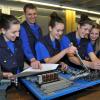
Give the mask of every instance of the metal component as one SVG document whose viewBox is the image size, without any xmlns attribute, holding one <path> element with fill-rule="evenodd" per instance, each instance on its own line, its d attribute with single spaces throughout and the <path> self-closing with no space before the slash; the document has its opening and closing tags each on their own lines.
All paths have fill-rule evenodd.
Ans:
<svg viewBox="0 0 100 100">
<path fill-rule="evenodd" d="M 91 70 L 89 75 L 85 77 L 81 78 L 87 81 L 92 81 L 99 80 L 100 78 L 100 70 Z"/>
<path fill-rule="evenodd" d="M 15 85 L 18 86 L 18 78 L 16 78 L 15 81 Z"/>
<path fill-rule="evenodd" d="M 58 81 L 59 80 L 58 73 L 59 72 L 47 72 L 49 73 L 42 74 L 37 76 L 37 82 L 39 85 L 46 84 L 51 82 Z"/>
<path fill-rule="evenodd" d="M 73 68 L 68 68 L 66 71 L 68 74 L 77 75 L 85 71 Z"/>
<path fill-rule="evenodd" d="M 17 77 L 13 80 L 10 81 L 16 85 L 14 86 L 18 86 L 18 78 Z"/>
<path fill-rule="evenodd" d="M 88 76 L 90 73 L 89 72 L 85 72 L 71 77 L 70 76 L 70 80 L 74 80 L 82 77 Z"/>
<path fill-rule="evenodd" d="M 75 51 L 76 56 L 77 56 L 80 61 L 81 65 L 84 67 L 86 71 L 90 72 L 90 70 L 86 67 L 88 66 L 85 66 L 78 52 L 79 51 Z M 73 46 L 73 45 L 72 41 L 69 45 L 69 46 Z"/>
<path fill-rule="evenodd" d="M 41 83 L 43 82 L 42 75 L 38 75 L 37 77 L 38 79 L 37 80 L 39 84 L 43 84 Z"/>
<path fill-rule="evenodd" d="M 57 91 L 61 90 L 62 89 L 66 88 L 72 85 L 73 81 L 70 80 L 62 77 L 58 74 L 60 73 L 56 71 L 51 71 L 53 72 L 48 72 L 42 73 L 39 75 L 31 77 L 33 76 L 30 77 L 29 75 L 29 78 L 26 78 L 32 82 L 36 83 L 36 84 L 39 88 L 39 89 L 45 93 L 45 94 L 49 95 L 54 92 Z M 34 81 L 33 79 L 34 77 Z"/>
<path fill-rule="evenodd" d="M 90 70 L 86 67 L 88 66 L 85 66 L 79 54 L 78 55 L 78 51 L 76 51 L 76 54 L 79 59 L 81 64 L 86 70 L 86 71 L 90 72 Z"/>
<path fill-rule="evenodd" d="M 57 81 L 45 84 L 41 85 L 40 88 L 45 94 L 49 95 L 54 92 L 57 91 L 61 90 L 62 89 L 66 88 L 72 85 L 73 83 L 73 82 L 65 78 L 61 77 L 59 77 L 59 81 Z"/>
</svg>

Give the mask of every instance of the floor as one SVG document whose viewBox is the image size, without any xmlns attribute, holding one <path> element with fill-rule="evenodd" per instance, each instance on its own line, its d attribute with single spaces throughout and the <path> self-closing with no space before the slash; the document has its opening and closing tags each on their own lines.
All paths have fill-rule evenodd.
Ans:
<svg viewBox="0 0 100 100">
<path fill-rule="evenodd" d="M 18 88 L 17 86 L 16 88 L 14 85 L 8 88 L 7 91 L 7 100 L 37 100 L 36 97 L 35 97 L 23 86 L 19 84 Z"/>
<path fill-rule="evenodd" d="M 64 100 L 90 100 L 88 99 L 95 100 L 100 100 L 100 85 L 99 85 L 92 87 L 75 93 L 74 93 L 70 95 L 64 96 L 57 99 Z M 29 92 L 28 91 L 25 87 L 24 89 L 24 86 L 19 86 L 19 88 L 17 88 L 13 86 L 11 87 L 7 90 L 7 100 L 37 100 L 37 98 L 35 97 Z"/>
<path fill-rule="evenodd" d="M 100 85 L 96 85 L 98 86 L 91 87 L 84 90 L 79 91 L 74 93 L 60 98 L 60 100 L 100 100 Z"/>
</svg>

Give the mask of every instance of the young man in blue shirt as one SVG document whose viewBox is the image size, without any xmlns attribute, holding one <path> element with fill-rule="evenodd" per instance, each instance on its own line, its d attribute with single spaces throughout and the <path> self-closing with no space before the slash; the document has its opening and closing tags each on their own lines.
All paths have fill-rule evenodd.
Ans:
<svg viewBox="0 0 100 100">
<path fill-rule="evenodd" d="M 25 55 L 30 62 L 31 62 L 31 66 L 33 66 L 35 64 L 36 68 L 40 68 L 40 62 L 35 59 L 36 55 L 34 47 L 35 45 L 35 43 L 42 35 L 40 26 L 36 23 L 37 13 L 37 11 L 36 6 L 30 3 L 28 5 L 27 3 L 24 7 L 24 12 L 26 20 L 21 24 L 20 34 L 20 38 L 21 38 L 24 51 Z M 34 61 L 35 63 L 33 63 Z"/>
</svg>

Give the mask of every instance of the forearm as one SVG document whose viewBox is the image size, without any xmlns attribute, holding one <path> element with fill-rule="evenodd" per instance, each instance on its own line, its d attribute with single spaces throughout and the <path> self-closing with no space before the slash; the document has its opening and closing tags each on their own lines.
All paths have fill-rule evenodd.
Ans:
<svg viewBox="0 0 100 100">
<path fill-rule="evenodd" d="M 77 65 L 81 65 L 80 61 L 77 57 L 73 56 L 69 56 L 71 57 L 68 57 L 70 61 L 71 62 Z"/>
<path fill-rule="evenodd" d="M 89 52 L 89 56 L 92 62 L 93 61 L 99 61 L 100 59 L 98 58 L 97 57 L 94 53 L 95 52 L 91 52 L 90 54 Z"/>
<path fill-rule="evenodd" d="M 77 65 L 80 65 L 81 67 L 81 62 L 80 61 L 77 57 L 73 56 L 75 57 L 69 57 L 69 60 L 73 63 Z M 94 67 L 92 65 L 91 66 L 92 62 L 84 60 L 82 60 L 83 64 L 89 68 L 90 68 Z"/>
<path fill-rule="evenodd" d="M 56 55 L 52 57 L 48 58 L 45 59 L 45 62 L 48 63 L 56 63 L 62 58 L 63 58 L 66 53 L 65 54 L 65 50 L 62 51 Z"/>
<path fill-rule="evenodd" d="M 89 68 L 92 68 L 93 70 L 93 66 L 91 61 L 82 60 L 85 66 Z"/>
</svg>

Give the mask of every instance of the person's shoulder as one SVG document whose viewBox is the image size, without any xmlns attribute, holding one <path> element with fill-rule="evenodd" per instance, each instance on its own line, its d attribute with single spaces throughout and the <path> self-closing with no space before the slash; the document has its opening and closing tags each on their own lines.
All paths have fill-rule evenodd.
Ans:
<svg viewBox="0 0 100 100">
<path fill-rule="evenodd" d="M 46 48 L 44 44 L 40 41 L 39 41 L 35 44 L 35 48 L 41 51 L 42 49 Z"/>
<path fill-rule="evenodd" d="M 40 24 L 36 23 L 35 24 L 36 27 L 40 28 Z"/>
<path fill-rule="evenodd" d="M 46 40 L 47 36 L 46 34 L 45 36 L 41 37 L 36 43 L 36 45 L 41 46 L 45 46 L 45 43 L 47 39 Z"/>
<path fill-rule="evenodd" d="M 23 24 L 20 24 L 20 31 L 26 30 L 25 29 L 25 28 Z"/>
<path fill-rule="evenodd" d="M 36 46 L 43 46 L 43 43 L 41 41 L 37 41 L 36 44 Z"/>
<path fill-rule="evenodd" d="M 77 32 L 73 31 L 66 34 L 68 36 L 72 35 L 76 33 Z"/>
<path fill-rule="evenodd" d="M 23 28 L 27 25 L 25 24 L 28 24 L 26 20 L 25 20 L 20 24 L 21 28 Z"/>
<path fill-rule="evenodd" d="M 68 36 L 65 34 L 64 34 L 61 39 L 62 40 L 69 40 Z"/>
</svg>

